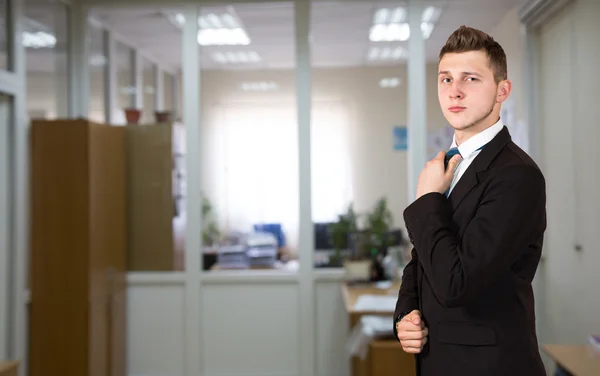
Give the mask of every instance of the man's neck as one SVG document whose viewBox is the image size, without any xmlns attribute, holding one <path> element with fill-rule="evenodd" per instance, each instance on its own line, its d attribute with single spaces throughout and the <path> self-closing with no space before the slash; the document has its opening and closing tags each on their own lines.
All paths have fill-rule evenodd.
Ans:
<svg viewBox="0 0 600 376">
<path fill-rule="evenodd" d="M 498 115 L 497 117 L 493 117 L 494 121 L 487 120 L 469 128 L 465 130 L 455 130 L 454 138 L 457 146 L 461 145 L 472 137 L 482 132 L 496 124 L 500 119 Z M 488 125 L 482 125 L 486 123 Z"/>
</svg>

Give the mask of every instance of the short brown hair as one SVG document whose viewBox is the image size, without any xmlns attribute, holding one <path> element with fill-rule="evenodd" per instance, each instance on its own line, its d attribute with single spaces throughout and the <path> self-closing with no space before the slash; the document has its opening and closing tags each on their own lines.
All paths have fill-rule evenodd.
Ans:
<svg viewBox="0 0 600 376">
<path fill-rule="evenodd" d="M 489 58 L 489 64 L 494 74 L 495 79 L 497 83 L 503 80 L 507 79 L 507 64 L 505 52 L 498 42 L 495 41 L 491 36 L 480 30 L 464 26 L 462 26 L 451 34 L 446 43 L 440 51 L 439 57 L 440 61 L 444 55 L 448 53 L 458 53 L 484 50 Z"/>
</svg>

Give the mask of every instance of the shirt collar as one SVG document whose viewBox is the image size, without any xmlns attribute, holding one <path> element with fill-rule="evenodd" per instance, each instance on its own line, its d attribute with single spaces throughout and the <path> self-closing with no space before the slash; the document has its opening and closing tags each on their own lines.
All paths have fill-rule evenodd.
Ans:
<svg viewBox="0 0 600 376">
<path fill-rule="evenodd" d="M 467 158 L 473 153 L 492 140 L 504 127 L 501 119 L 499 119 L 497 123 L 470 138 L 458 147 L 460 153 L 463 158 Z M 456 141 L 454 136 L 453 141 L 451 147 L 456 147 Z"/>
</svg>

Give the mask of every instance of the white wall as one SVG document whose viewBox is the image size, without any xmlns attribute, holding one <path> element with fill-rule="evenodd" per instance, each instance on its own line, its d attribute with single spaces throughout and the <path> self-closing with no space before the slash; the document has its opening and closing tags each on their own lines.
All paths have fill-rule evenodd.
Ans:
<svg viewBox="0 0 600 376">
<path fill-rule="evenodd" d="M 127 362 L 128 376 L 185 376 L 185 361 L 184 294 L 184 285 L 183 278 L 169 282 L 162 279 L 149 280 L 130 277 L 127 294 Z"/>
<path fill-rule="evenodd" d="M 600 198 L 597 191 L 600 182 L 598 142 L 600 138 L 597 119 L 599 77 L 597 71 L 597 58 L 600 48 L 598 41 L 600 26 L 597 20 L 600 15 L 600 3 L 592 0 L 580 0 L 575 2 L 543 26 L 540 33 L 540 95 L 543 166 L 547 181 L 548 203 L 548 230 L 545 250 L 547 257 L 545 268 L 546 294 L 546 308 L 549 342 L 568 343 L 583 343 L 588 335 L 600 331 L 600 276 L 598 269 L 600 258 L 596 235 L 600 226 Z M 583 250 L 579 252 L 575 250 L 575 244 L 580 244 Z"/>
<path fill-rule="evenodd" d="M 300 361 L 299 294 L 298 285 L 293 281 L 287 282 L 212 284 L 203 286 L 201 302 L 202 312 L 202 344 L 204 364 L 202 368 L 207 376 L 259 375 L 270 376 L 299 376 Z"/>
<path fill-rule="evenodd" d="M 346 343 L 349 333 L 349 318 L 346 310 L 341 291 L 342 282 L 338 279 L 320 279 L 316 278 L 315 287 L 316 321 L 316 363 L 316 376 L 346 376 L 350 375 L 350 361 L 346 347 Z"/>
<path fill-rule="evenodd" d="M 524 72 L 525 62 L 524 47 L 520 22 L 518 14 L 520 7 L 516 6 L 508 12 L 492 29 L 490 34 L 503 48 L 507 57 L 508 78 L 512 83 L 512 91 L 508 100 L 503 103 L 501 115 L 504 123 L 508 128 L 511 134 L 513 141 L 527 152 L 529 152 L 529 138 L 526 121 L 527 111 L 527 105 L 525 101 L 525 89 Z"/>
<path fill-rule="evenodd" d="M 490 34 L 503 48 L 507 57 L 508 79 L 513 83 L 512 92 L 510 97 L 514 103 L 515 120 L 525 120 L 527 111 L 525 100 L 523 75 L 524 67 L 524 49 L 518 13 L 520 7 L 515 7 L 509 11 L 491 31 Z"/>
<path fill-rule="evenodd" d="M 265 279 L 245 277 L 243 282 L 218 279 L 205 282 L 201 293 L 202 321 L 202 354 L 185 349 L 184 304 L 184 275 L 174 275 L 170 278 L 145 276 L 141 272 L 129 277 L 128 297 L 127 348 L 128 376 L 183 376 L 185 372 L 185 357 L 189 355 L 201 357 L 202 376 L 299 376 L 300 353 L 298 284 L 296 276 L 289 276 L 284 279 L 270 278 Z M 314 296 L 316 327 L 315 367 L 317 376 L 349 376 L 349 359 L 345 349 L 346 339 L 349 331 L 348 320 L 341 293 L 341 272 L 322 272 L 316 274 Z"/>
</svg>

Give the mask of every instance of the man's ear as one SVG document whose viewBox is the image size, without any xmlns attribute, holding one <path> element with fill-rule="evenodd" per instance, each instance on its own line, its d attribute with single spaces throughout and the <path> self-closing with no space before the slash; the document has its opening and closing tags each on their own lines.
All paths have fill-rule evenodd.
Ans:
<svg viewBox="0 0 600 376">
<path fill-rule="evenodd" d="M 512 84 L 510 80 L 502 80 L 498 85 L 497 93 L 497 97 L 496 99 L 497 103 L 501 103 L 505 101 L 509 96 L 512 90 Z"/>
</svg>

